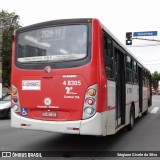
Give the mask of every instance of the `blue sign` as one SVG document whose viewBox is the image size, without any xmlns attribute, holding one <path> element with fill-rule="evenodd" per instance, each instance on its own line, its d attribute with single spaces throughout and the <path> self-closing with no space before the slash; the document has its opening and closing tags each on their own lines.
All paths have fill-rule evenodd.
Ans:
<svg viewBox="0 0 160 160">
<path fill-rule="evenodd" d="M 145 32 L 133 32 L 133 37 L 146 36 L 157 36 L 158 32 L 159 31 L 147 31 Z"/>
<path fill-rule="evenodd" d="M 28 114 L 28 108 L 22 108 L 21 113 L 23 116 L 27 116 Z"/>
</svg>

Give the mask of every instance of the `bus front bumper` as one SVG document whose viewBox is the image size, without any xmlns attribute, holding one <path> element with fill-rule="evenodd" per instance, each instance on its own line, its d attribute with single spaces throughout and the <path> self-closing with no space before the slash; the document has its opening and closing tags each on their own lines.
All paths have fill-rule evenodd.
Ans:
<svg viewBox="0 0 160 160">
<path fill-rule="evenodd" d="M 39 130 L 55 132 L 71 134 L 90 135 L 102 136 L 103 135 L 102 130 L 102 114 L 97 112 L 94 116 L 90 118 L 85 120 L 67 121 L 45 121 L 33 119 L 28 119 L 30 118 L 23 117 L 17 114 L 11 108 L 11 126 L 17 128 L 29 129 L 34 130 Z"/>
</svg>

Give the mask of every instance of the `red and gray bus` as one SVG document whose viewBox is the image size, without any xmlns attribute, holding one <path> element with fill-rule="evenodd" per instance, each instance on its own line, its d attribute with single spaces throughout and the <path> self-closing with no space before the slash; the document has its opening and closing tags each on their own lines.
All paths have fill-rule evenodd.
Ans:
<svg viewBox="0 0 160 160">
<path fill-rule="evenodd" d="M 57 20 L 45 22 L 21 28 L 15 31 L 13 43 L 12 66 L 12 74 L 11 78 L 12 90 L 12 102 L 11 123 L 12 127 L 27 129 L 49 131 L 54 132 L 74 134 L 104 136 L 114 134 L 125 126 L 130 130 L 133 128 L 135 119 L 143 114 L 147 114 L 148 108 L 151 104 L 151 72 L 141 64 L 131 53 L 126 47 L 121 44 L 115 36 L 97 19 L 67 19 L 65 20 Z"/>
</svg>

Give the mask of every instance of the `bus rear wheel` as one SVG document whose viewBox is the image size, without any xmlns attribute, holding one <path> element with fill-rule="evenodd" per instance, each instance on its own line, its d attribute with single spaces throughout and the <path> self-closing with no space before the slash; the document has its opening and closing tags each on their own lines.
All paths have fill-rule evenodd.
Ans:
<svg viewBox="0 0 160 160">
<path fill-rule="evenodd" d="M 130 122 L 127 127 L 127 130 L 130 131 L 134 128 L 135 120 L 135 114 L 133 105 L 131 106 L 130 115 Z"/>
</svg>

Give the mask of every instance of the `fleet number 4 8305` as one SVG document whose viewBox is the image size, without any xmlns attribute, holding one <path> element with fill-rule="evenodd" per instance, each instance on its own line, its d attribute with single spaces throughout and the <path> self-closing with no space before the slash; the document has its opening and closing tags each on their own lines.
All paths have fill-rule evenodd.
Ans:
<svg viewBox="0 0 160 160">
<path fill-rule="evenodd" d="M 67 86 L 65 85 L 70 86 L 80 86 L 81 85 L 81 81 L 79 80 L 70 80 L 66 81 L 67 80 L 63 81 L 63 85 Z"/>
</svg>

